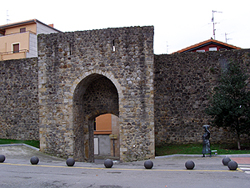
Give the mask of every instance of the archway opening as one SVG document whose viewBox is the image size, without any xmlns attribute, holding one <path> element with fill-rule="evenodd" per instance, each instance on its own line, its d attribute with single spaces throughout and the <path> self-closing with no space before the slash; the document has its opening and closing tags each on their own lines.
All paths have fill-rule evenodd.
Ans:
<svg viewBox="0 0 250 188">
<path fill-rule="evenodd" d="M 77 86 L 74 92 L 73 101 L 73 106 L 74 128 L 74 158 L 78 161 L 83 161 L 94 162 L 94 155 L 95 151 L 94 144 L 94 130 L 96 117 L 100 115 L 109 113 L 119 117 L 119 102 L 117 89 L 110 79 L 104 76 L 99 74 L 91 74 L 82 80 Z"/>
</svg>

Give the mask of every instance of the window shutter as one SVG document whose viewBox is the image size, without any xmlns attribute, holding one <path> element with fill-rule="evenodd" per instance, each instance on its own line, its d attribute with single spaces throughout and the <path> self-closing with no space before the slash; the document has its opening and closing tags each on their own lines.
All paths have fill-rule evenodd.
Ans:
<svg viewBox="0 0 250 188">
<path fill-rule="evenodd" d="M 13 53 L 19 53 L 19 44 L 13 44 Z"/>
</svg>

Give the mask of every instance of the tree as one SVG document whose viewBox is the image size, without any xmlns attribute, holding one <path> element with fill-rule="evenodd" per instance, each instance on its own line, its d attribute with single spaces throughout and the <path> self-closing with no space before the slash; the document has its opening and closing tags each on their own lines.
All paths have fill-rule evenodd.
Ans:
<svg viewBox="0 0 250 188">
<path fill-rule="evenodd" d="M 238 149 L 241 149 L 240 142 L 240 135 L 245 133 L 249 134 L 250 128 L 250 93 L 247 89 L 247 81 L 248 77 L 245 71 L 243 71 L 238 63 L 234 62 L 230 62 L 227 69 L 222 70 L 221 76 L 219 81 L 219 85 L 214 89 L 215 92 L 210 102 L 212 104 L 207 108 L 206 108 L 205 112 L 212 117 L 212 126 L 222 127 L 225 128 L 230 127 L 232 131 L 236 133 L 237 137 L 237 141 Z"/>
</svg>

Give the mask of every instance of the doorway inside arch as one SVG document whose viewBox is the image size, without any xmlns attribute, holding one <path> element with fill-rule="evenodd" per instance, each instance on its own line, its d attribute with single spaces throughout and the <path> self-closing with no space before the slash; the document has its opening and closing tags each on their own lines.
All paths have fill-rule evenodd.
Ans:
<svg viewBox="0 0 250 188">
<path fill-rule="evenodd" d="M 103 159 L 107 158 L 114 159 L 118 160 L 120 156 L 120 150 L 119 133 L 119 129 L 118 116 L 108 113 L 109 114 L 104 114 L 99 116 L 95 118 L 94 129 L 94 153 L 95 159 Z"/>
<path fill-rule="evenodd" d="M 94 73 L 88 76 L 81 81 L 77 86 L 74 92 L 73 99 L 73 115 L 74 147 L 74 156 L 75 160 L 79 161 L 83 161 L 94 162 L 95 157 L 94 153 L 95 153 L 94 143 L 96 139 L 94 139 L 95 131 L 96 117 L 105 114 L 114 114 L 118 119 L 119 113 L 119 104 L 118 93 L 116 88 L 112 81 L 106 77 L 102 75 Z M 111 134 L 114 129 L 111 130 Z M 99 152 L 99 156 L 101 156 Z"/>
</svg>

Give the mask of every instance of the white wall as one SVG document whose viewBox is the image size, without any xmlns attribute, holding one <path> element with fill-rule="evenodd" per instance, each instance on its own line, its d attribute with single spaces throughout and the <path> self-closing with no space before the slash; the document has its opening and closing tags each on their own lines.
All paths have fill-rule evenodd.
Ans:
<svg viewBox="0 0 250 188">
<path fill-rule="evenodd" d="M 35 34 L 31 33 L 30 32 L 29 43 L 29 51 L 26 55 L 27 58 L 36 57 L 38 56 L 37 49 L 37 36 Z"/>
<path fill-rule="evenodd" d="M 43 34 L 42 33 L 44 34 L 57 33 L 59 33 L 57 31 L 51 28 L 37 22 L 37 35 L 39 34 Z"/>
</svg>

